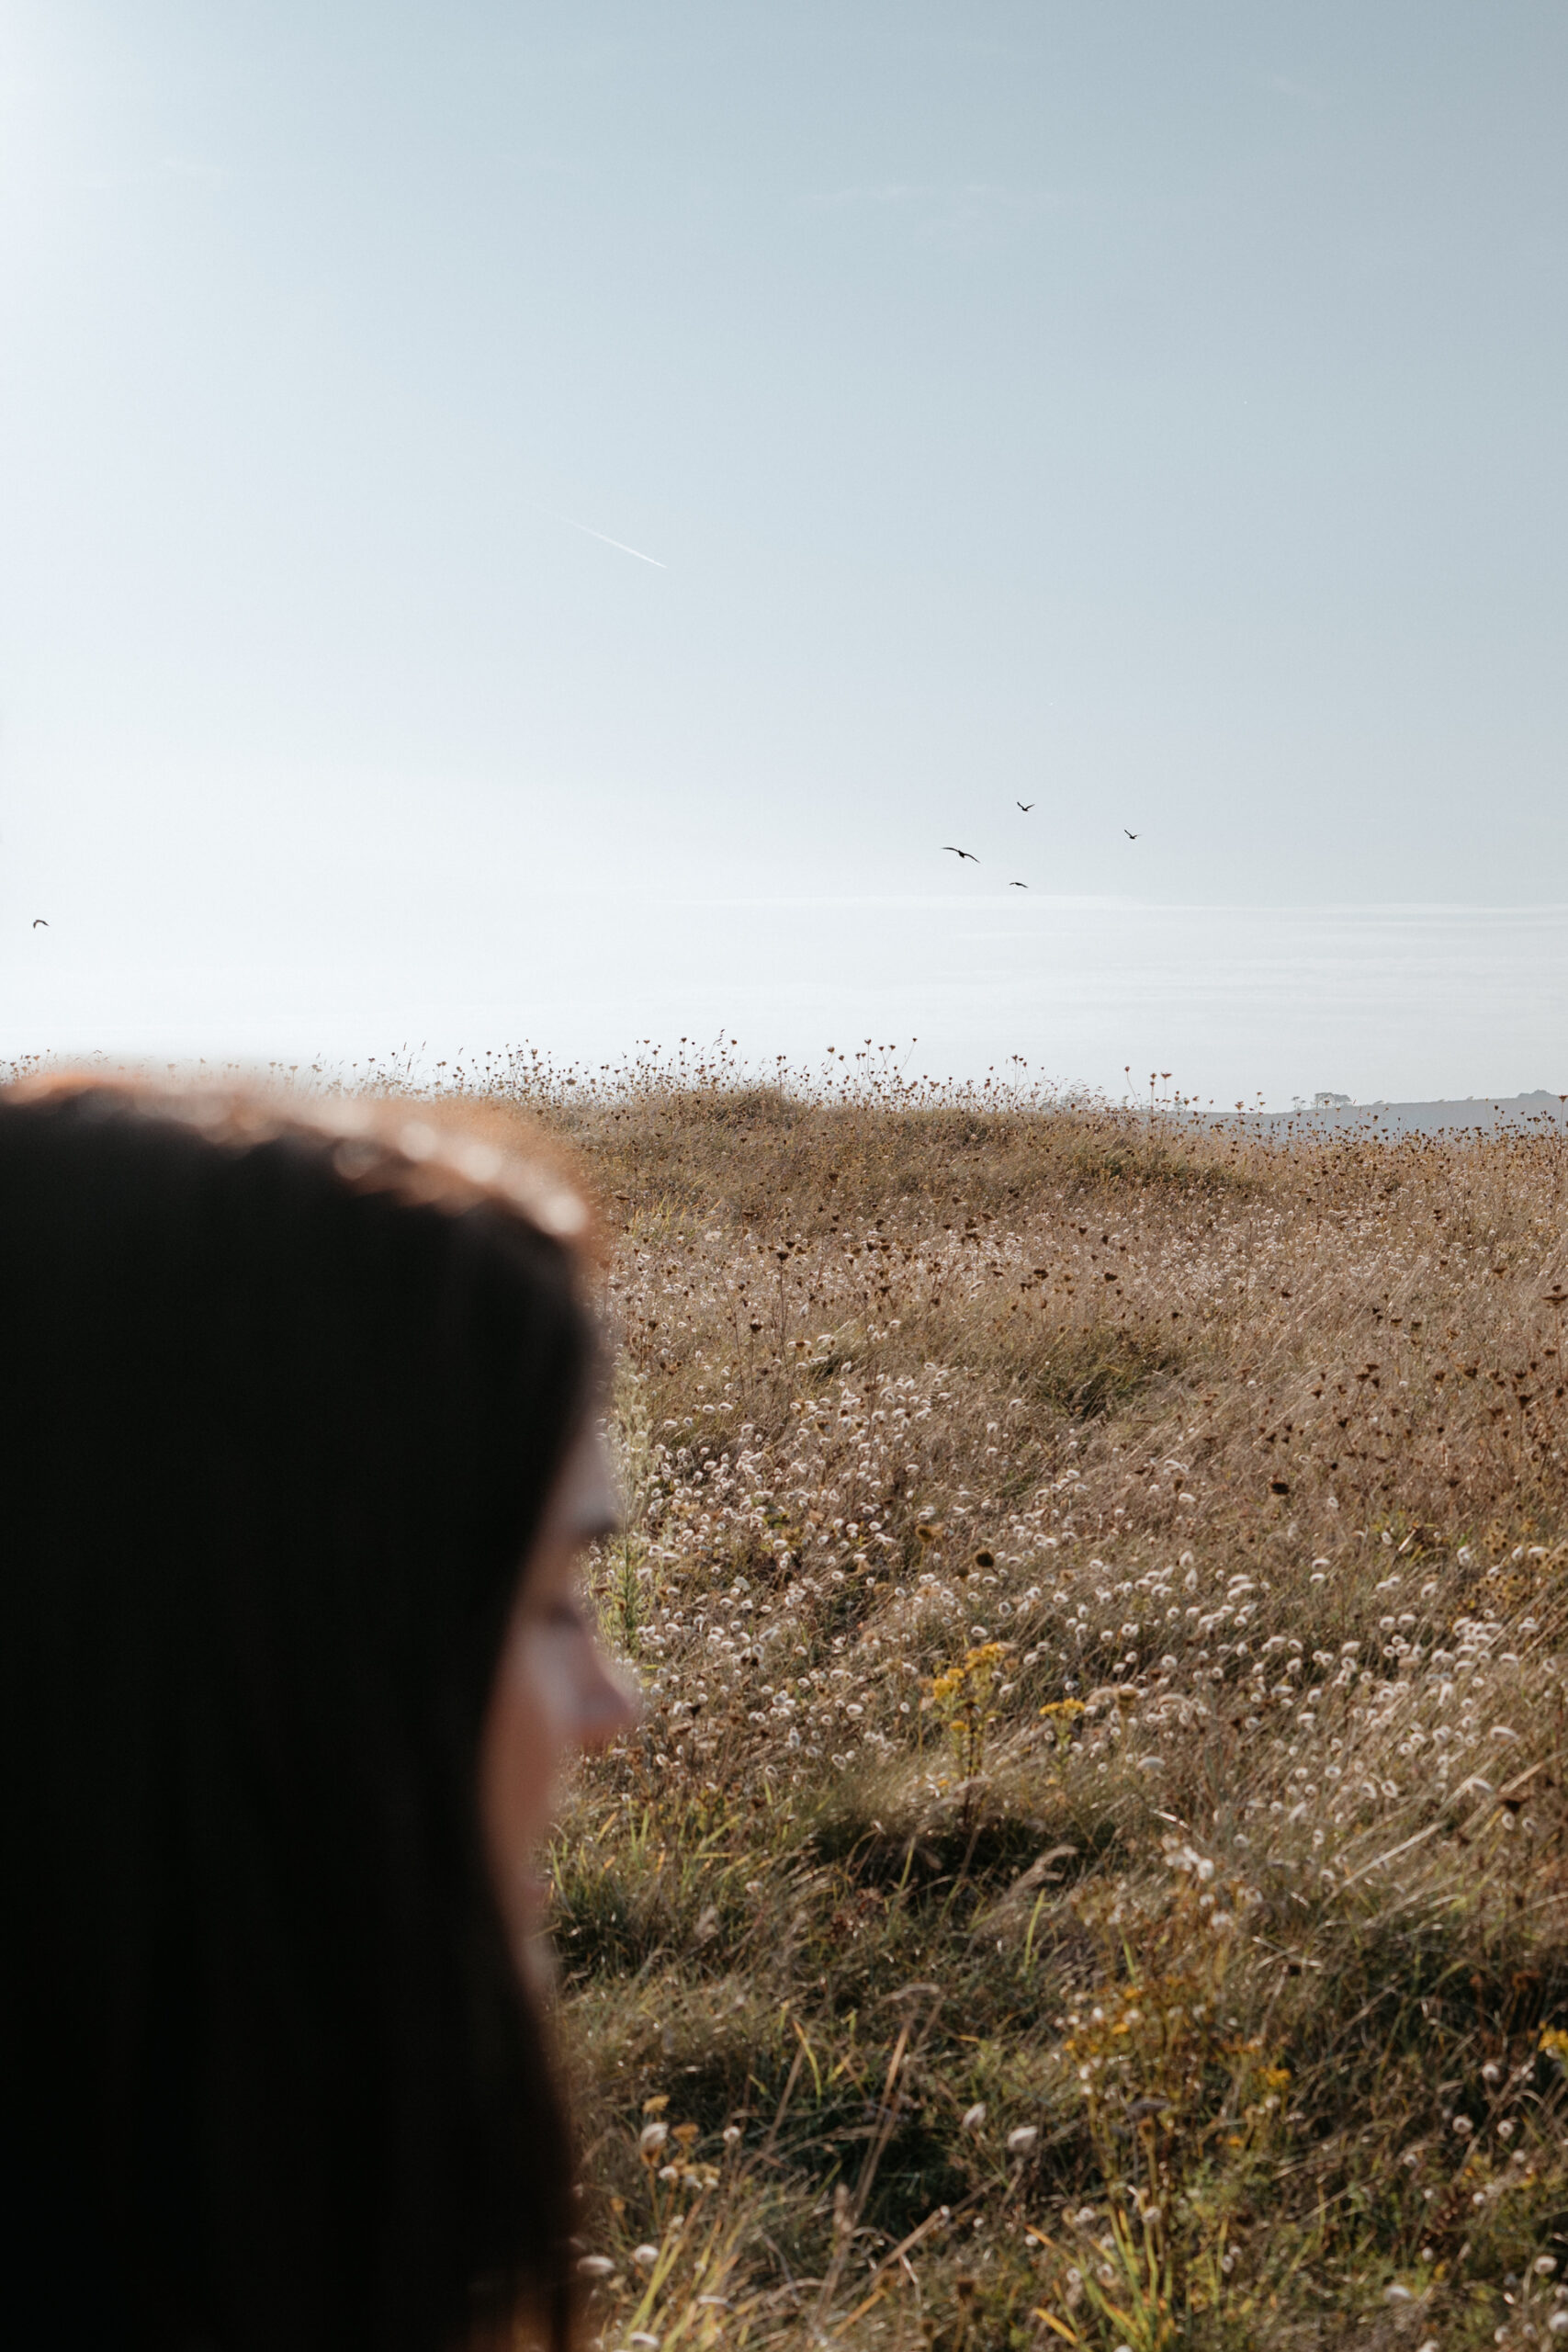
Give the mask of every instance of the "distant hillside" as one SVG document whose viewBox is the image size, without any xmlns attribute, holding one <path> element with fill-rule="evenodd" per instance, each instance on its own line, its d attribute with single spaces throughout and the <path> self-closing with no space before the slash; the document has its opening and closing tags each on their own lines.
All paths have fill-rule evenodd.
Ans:
<svg viewBox="0 0 1568 2352">
<path fill-rule="evenodd" d="M 1355 1103 L 1344 1101 L 1318 1102 L 1290 1112 L 1206 1115 L 1212 1119 L 1264 1132 L 1426 1133 L 1492 1133 L 1506 1127 L 1568 1126 L 1568 1099 L 1542 1088 L 1523 1094 L 1445 1101 Z"/>
</svg>

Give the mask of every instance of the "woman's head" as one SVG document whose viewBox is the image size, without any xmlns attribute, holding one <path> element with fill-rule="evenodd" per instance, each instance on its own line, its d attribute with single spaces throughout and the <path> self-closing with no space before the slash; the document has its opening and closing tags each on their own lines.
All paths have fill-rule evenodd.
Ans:
<svg viewBox="0 0 1568 2352">
<path fill-rule="evenodd" d="M 523 2292 L 548 2328 L 564 2325 L 570 2172 L 562 2121 L 515 1960 L 526 1923 L 518 1839 L 540 1826 L 538 1691 L 560 1700 L 545 1738 L 614 1726 L 562 1615 L 542 1647 L 533 1604 L 570 1586 L 570 1543 L 593 1524 L 582 1467 L 596 1367 L 581 1289 L 585 1211 L 544 1156 L 445 1127 L 423 1111 L 359 1111 L 323 1122 L 261 1099 L 61 1085 L 0 1097 L 0 1811 L 10 1926 L 0 1967 L 0 2110 L 30 2184 L 8 2219 L 51 2338 L 218 2347 L 434 2347 L 505 2324 Z M 533 1798 L 505 1807 L 524 1721 L 535 1733 Z"/>
</svg>

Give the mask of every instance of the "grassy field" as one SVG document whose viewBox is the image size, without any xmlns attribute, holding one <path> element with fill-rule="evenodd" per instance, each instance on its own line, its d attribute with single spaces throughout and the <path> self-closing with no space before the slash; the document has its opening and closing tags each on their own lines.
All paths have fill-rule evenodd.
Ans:
<svg viewBox="0 0 1568 2352">
<path fill-rule="evenodd" d="M 846 1059 L 832 1100 L 740 1086 L 726 1069 L 646 1069 L 614 1085 L 513 1067 L 488 1082 L 566 1129 L 616 1232 L 607 1305 L 622 1348 L 613 1417 L 630 1516 L 595 1571 L 606 1629 L 648 1690 L 644 1727 L 580 1775 L 554 1858 L 564 2030 L 578 2082 L 588 2183 L 581 2230 L 591 2339 L 607 2346 L 1461 2346 L 1551 2343 L 1568 2331 L 1568 1798 L 1563 1782 L 1568 1142 L 1529 1134 L 1486 1142 L 1269 1144 L 1104 1108 L 1034 1108 L 1004 1091 L 908 1090 L 870 1057 Z"/>
</svg>

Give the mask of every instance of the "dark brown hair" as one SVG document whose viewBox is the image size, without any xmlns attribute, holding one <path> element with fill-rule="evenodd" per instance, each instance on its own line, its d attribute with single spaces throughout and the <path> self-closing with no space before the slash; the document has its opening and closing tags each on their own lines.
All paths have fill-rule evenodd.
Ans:
<svg viewBox="0 0 1568 2352">
<path fill-rule="evenodd" d="M 324 1114 L 261 1096 L 62 1082 L 0 1094 L 0 2124 L 9 2146 L 0 2296 L 8 2340 L 116 2352 L 422 2352 L 505 2338 L 522 2312 L 558 2346 L 569 2329 L 570 2149 L 537 2018 L 518 1982 L 484 1864 L 476 1784 L 479 1736 L 511 1604 L 547 1490 L 591 1397 L 593 1340 L 581 1290 L 586 1211 L 546 1156 L 412 1106 L 342 1103 Z"/>
</svg>

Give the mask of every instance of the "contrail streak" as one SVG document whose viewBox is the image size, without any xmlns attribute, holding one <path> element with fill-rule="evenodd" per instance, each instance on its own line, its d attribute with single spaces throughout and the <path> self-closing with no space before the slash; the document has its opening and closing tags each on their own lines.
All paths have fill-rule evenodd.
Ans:
<svg viewBox="0 0 1568 2352">
<path fill-rule="evenodd" d="M 660 569 L 669 569 L 666 563 L 612 537 L 576 519 L 556 514 L 556 519 L 638 560 Z"/>
</svg>

